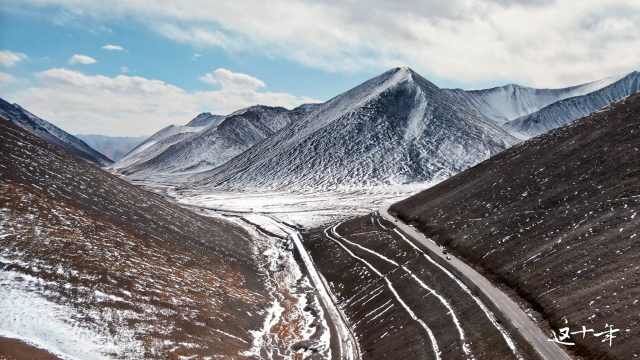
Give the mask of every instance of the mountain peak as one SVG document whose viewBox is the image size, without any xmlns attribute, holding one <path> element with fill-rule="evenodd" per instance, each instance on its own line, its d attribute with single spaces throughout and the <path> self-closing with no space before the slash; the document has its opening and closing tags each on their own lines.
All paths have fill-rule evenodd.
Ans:
<svg viewBox="0 0 640 360">
<path fill-rule="evenodd" d="M 401 65 L 403 66 L 399 66 L 393 69 L 396 71 L 406 72 L 410 72 L 413 73 L 414 71 L 412 68 L 407 65 Z"/>
<path fill-rule="evenodd" d="M 383 186 L 427 181 L 460 171 L 502 150 L 516 139 L 498 127 L 470 111 L 466 111 L 467 106 L 405 66 L 393 68 L 318 106 L 312 113 L 255 145 L 222 165 L 197 174 L 187 180 L 186 188 L 235 190 L 240 189 L 344 189 L 363 186 Z"/>
<path fill-rule="evenodd" d="M 381 79 L 384 84 L 388 87 L 407 81 L 412 82 L 414 81 L 416 77 L 420 76 L 412 70 L 409 66 L 400 66 L 391 69 L 374 79 Z"/>
<path fill-rule="evenodd" d="M 396 67 L 390 70 L 389 73 L 394 76 L 400 77 L 403 79 L 413 79 L 413 75 L 417 75 L 417 73 L 407 65 L 402 66 Z"/>
<path fill-rule="evenodd" d="M 225 117 L 221 115 L 215 115 L 209 112 L 203 112 L 198 115 L 194 118 L 188 123 L 185 125 L 188 127 L 195 127 L 208 126 L 214 123 L 219 123 Z"/>
</svg>

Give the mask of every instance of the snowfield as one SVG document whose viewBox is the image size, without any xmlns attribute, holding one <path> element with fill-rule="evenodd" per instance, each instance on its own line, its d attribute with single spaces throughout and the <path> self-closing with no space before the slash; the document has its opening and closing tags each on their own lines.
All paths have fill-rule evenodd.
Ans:
<svg viewBox="0 0 640 360">
<path fill-rule="evenodd" d="M 180 204 L 210 209 L 223 213 L 236 214 L 244 216 L 254 216 L 250 214 L 267 215 L 285 223 L 299 227 L 308 228 L 319 226 L 356 215 L 363 215 L 376 210 L 385 203 L 398 201 L 436 184 L 438 180 L 428 183 L 424 183 L 390 186 L 380 186 L 356 189 L 347 189 L 336 191 L 314 191 L 298 192 L 276 191 L 248 192 L 222 191 L 178 190 L 170 186 L 164 187 L 150 182 L 142 183 L 154 191 L 163 193 L 176 200 Z"/>
<path fill-rule="evenodd" d="M 142 358 L 144 353 L 143 347 L 140 341 L 135 339 L 134 331 L 122 332 L 116 338 L 101 328 L 79 326 L 73 319 L 83 316 L 71 306 L 57 304 L 47 299 L 49 293 L 43 289 L 42 280 L 38 278 L 11 271 L 0 271 L 0 313 L 8 316 L 0 316 L 0 336 L 21 340 L 36 347 L 44 349 L 63 359 L 92 360 L 107 359 L 114 358 L 109 354 L 117 354 L 131 358 Z M 9 263 L 6 259 L 0 258 L 0 265 L 5 266 Z M 112 316 L 119 316 L 115 312 Z"/>
</svg>

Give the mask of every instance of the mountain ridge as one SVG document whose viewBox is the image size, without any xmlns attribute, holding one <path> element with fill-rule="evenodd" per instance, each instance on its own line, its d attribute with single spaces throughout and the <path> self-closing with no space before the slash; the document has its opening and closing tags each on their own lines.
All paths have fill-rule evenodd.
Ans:
<svg viewBox="0 0 640 360">
<path fill-rule="evenodd" d="M 116 162 L 138 145 L 140 143 L 144 141 L 149 137 L 145 136 L 136 137 L 120 136 L 112 136 L 97 134 L 76 134 L 75 136 L 77 137 L 89 145 L 89 146 L 103 154 L 115 162 Z"/>
<path fill-rule="evenodd" d="M 171 126 L 163 129 L 151 137 L 137 149 L 135 149 L 119 162 L 114 165 L 121 173 L 136 178 L 147 178 L 151 176 L 161 176 L 174 174 L 179 177 L 181 174 L 207 170 L 222 164 L 258 142 L 270 136 L 305 112 L 304 108 L 300 109 L 288 110 L 282 107 L 273 107 L 261 105 L 244 108 L 225 116 L 216 116 L 202 127 L 191 126 L 202 124 L 201 118 L 209 116 L 205 113 L 200 115 L 186 125 L 182 126 Z M 149 146 L 145 147 L 151 141 L 156 141 Z"/>
<path fill-rule="evenodd" d="M 1 98 L 0 99 L 0 117 L 20 127 L 45 140 L 56 144 L 65 148 L 72 153 L 79 157 L 102 166 L 111 165 L 113 161 L 101 153 L 91 147 L 82 140 L 47 121 L 31 113 L 17 104 L 12 104 Z"/>
<path fill-rule="evenodd" d="M 635 93 L 640 91 L 640 72 L 634 71 L 616 81 L 592 92 L 579 96 L 571 97 L 552 103 L 533 113 L 519 117 L 504 124 L 506 128 L 518 136 L 525 138 L 539 135 L 545 132 L 558 127 L 585 116 Z"/>
<path fill-rule="evenodd" d="M 514 84 L 509 84 L 485 89 L 473 90 L 449 89 L 452 93 L 468 102 L 470 106 L 475 107 L 480 113 L 502 125 L 507 122 L 523 116 L 528 115 L 558 101 L 568 98 L 587 94 L 610 85 L 621 79 L 625 76 L 613 76 L 573 86 L 559 88 L 536 88 Z"/>
<path fill-rule="evenodd" d="M 113 165 L 117 170 L 135 180 L 150 180 L 154 178 L 186 188 L 255 189 L 324 189 L 382 186 L 438 180 L 454 174 L 534 134 L 525 134 L 514 126 L 520 119 L 544 113 L 549 107 L 573 99 L 584 99 L 617 86 L 632 74 L 611 77 L 563 88 L 541 89 L 512 84 L 481 90 L 442 89 L 405 65 L 391 69 L 319 104 L 304 104 L 291 110 L 274 107 L 275 117 L 263 116 L 262 122 L 278 122 L 267 131 L 249 120 L 226 135 L 217 130 L 226 120 L 268 107 L 258 105 L 238 110 L 225 117 L 203 113 L 184 126 L 175 126 L 163 129 L 149 139 L 164 132 L 171 134 L 142 152 L 133 162 L 126 158 Z M 207 129 L 190 126 L 214 116 L 217 125 Z M 361 134 L 374 137 L 367 140 L 384 144 L 377 148 L 356 138 Z M 601 107 L 582 105 L 585 109 L 573 112 L 585 115 Z M 360 154 L 349 163 L 346 149 Z M 604 106 L 620 96 L 603 96 Z M 401 93 L 408 99 L 393 98 L 391 92 Z M 383 147 L 389 155 L 388 161 L 379 153 Z M 549 119 L 545 129 L 557 126 Z M 282 122 L 283 118 L 296 118 L 296 121 Z M 325 153 L 333 153 L 332 159 L 322 157 Z M 375 125 L 362 123 L 366 117 Z M 386 162 L 400 162 L 395 168 Z M 318 151 L 319 159 L 315 159 L 312 151 Z M 332 125 L 338 119 L 341 126 Z M 343 133 L 349 127 L 353 133 Z M 309 149 L 299 148 L 306 143 Z M 426 130 L 433 141 L 426 138 Z M 327 139 L 318 139 L 320 133 Z M 306 160 L 295 161 L 298 156 Z"/>
</svg>

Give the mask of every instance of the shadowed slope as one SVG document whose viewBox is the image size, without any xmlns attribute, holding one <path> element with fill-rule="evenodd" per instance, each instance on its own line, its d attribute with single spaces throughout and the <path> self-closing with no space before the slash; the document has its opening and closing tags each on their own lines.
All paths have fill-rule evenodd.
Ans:
<svg viewBox="0 0 640 360">
<path fill-rule="evenodd" d="M 452 249 L 474 264 L 516 290 L 546 316 L 557 329 L 564 326 L 564 318 L 575 331 L 583 325 L 601 332 L 607 323 L 621 329 L 611 348 L 601 338 L 573 336 L 581 352 L 595 358 L 629 358 L 637 355 L 640 343 L 632 332 L 640 326 L 638 299 L 640 295 L 640 248 L 638 241 L 640 230 L 640 217 L 636 216 L 640 206 L 640 95 L 635 95 L 607 109 L 514 147 L 425 191 L 392 206 L 390 210 L 407 222 L 413 223 L 428 236 Z"/>
</svg>

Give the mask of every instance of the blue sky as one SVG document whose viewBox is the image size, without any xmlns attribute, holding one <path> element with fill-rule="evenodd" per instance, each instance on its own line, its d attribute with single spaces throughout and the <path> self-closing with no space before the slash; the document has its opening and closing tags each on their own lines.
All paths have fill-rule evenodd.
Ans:
<svg viewBox="0 0 640 360">
<path fill-rule="evenodd" d="M 0 9 L 0 48 L 28 54 L 30 60 L 15 68 L 15 74 L 24 76 L 53 67 L 69 67 L 68 60 L 74 54 L 84 54 L 96 59 L 97 63 L 87 66 L 78 65 L 74 67 L 88 74 L 102 74 L 112 76 L 122 73 L 122 67 L 128 68 L 128 74 L 163 80 L 187 89 L 200 90 L 209 87 L 198 80 L 201 75 L 217 68 L 226 68 L 236 72 L 250 74 L 264 81 L 270 90 L 286 92 L 325 100 L 377 74 L 375 70 L 341 73 L 325 71 L 308 67 L 286 59 L 266 56 L 262 54 L 231 53 L 220 48 L 206 48 L 172 41 L 148 29 L 140 23 L 117 19 L 106 21 L 96 26 L 90 19 L 68 15 L 57 6 L 44 9 Z M 127 51 L 105 51 L 100 48 L 107 44 L 115 44 L 123 47 Z"/>
<path fill-rule="evenodd" d="M 40 116 L 73 133 L 94 133 L 112 135 L 148 135 L 171 123 L 184 123 L 201 111 L 226 113 L 257 103 L 289 107 L 330 98 L 394 66 L 407 65 L 441 87 L 481 88 L 511 83 L 540 87 L 558 87 L 576 84 L 640 68 L 640 37 L 636 28 L 640 20 L 640 3 L 634 0 L 583 0 L 578 3 L 567 0 L 453 0 L 447 2 L 416 0 L 397 2 L 378 0 L 358 2 L 272 0 L 268 2 L 248 0 L 164 0 L 161 5 L 155 0 L 4 0 L 0 6 L 0 97 L 19 103 Z M 107 44 L 121 46 L 122 52 L 102 49 Z M 72 57 L 85 61 L 71 62 Z"/>
</svg>

